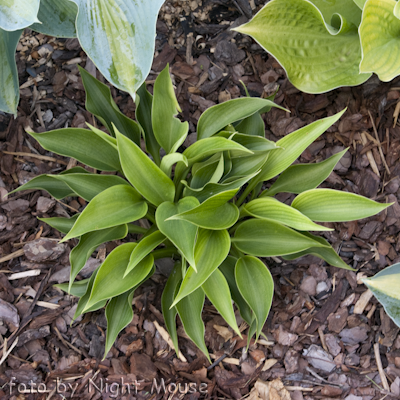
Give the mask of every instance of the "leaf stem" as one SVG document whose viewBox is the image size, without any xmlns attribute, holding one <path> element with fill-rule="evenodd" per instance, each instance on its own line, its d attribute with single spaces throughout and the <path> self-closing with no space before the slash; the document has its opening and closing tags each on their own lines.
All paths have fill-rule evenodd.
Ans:
<svg viewBox="0 0 400 400">
<path fill-rule="evenodd" d="M 147 232 L 147 229 L 134 224 L 128 224 L 128 231 L 129 233 L 144 234 Z"/>
<path fill-rule="evenodd" d="M 155 260 L 163 258 L 167 258 L 171 257 L 176 254 L 177 254 L 177 249 L 174 247 L 167 247 L 162 249 L 156 250 L 152 253 L 151 253 L 154 257 Z"/>
</svg>

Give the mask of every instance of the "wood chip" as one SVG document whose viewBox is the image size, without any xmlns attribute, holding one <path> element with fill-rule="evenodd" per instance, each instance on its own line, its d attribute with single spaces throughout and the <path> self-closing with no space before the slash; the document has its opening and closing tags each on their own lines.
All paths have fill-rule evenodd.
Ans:
<svg viewBox="0 0 400 400">
<path fill-rule="evenodd" d="M 354 314 L 362 314 L 364 311 L 370 300 L 373 296 L 373 294 L 371 290 L 369 289 L 362 294 L 356 303 L 354 309 Z"/>
<path fill-rule="evenodd" d="M 386 391 L 390 392 L 390 390 L 385 373 L 383 369 L 382 363 L 379 350 L 379 343 L 375 343 L 374 346 L 374 352 L 378 369 L 381 380 L 383 387 Z"/>
<path fill-rule="evenodd" d="M 266 371 L 272 368 L 278 361 L 279 360 L 275 359 L 271 358 L 273 359 L 268 359 L 266 360 L 262 369 L 262 372 Z"/>
<path fill-rule="evenodd" d="M 167 342 L 171 349 L 174 349 L 174 345 L 170 336 L 166 330 L 161 326 L 159 325 L 157 321 L 153 321 L 153 323 L 155 326 L 157 330 L 163 339 Z M 187 362 L 187 361 L 183 354 L 179 350 L 178 358 L 183 362 Z"/>
<path fill-rule="evenodd" d="M 36 304 L 38 306 L 45 308 L 54 310 L 59 308 L 61 306 L 53 303 L 52 303 L 41 301 L 37 301 Z M 28 298 L 28 302 L 33 302 L 33 300 L 29 299 Z"/>
<path fill-rule="evenodd" d="M 31 277 L 40 275 L 41 271 L 40 269 L 34 269 L 36 270 L 31 270 L 13 274 L 8 277 L 9 280 L 14 280 L 23 278 L 27 277 Z"/>
<path fill-rule="evenodd" d="M 239 359 L 225 357 L 221 362 L 227 363 L 228 364 L 235 365 L 239 366 L 240 364 L 240 363 Z M 210 354 L 210 358 L 213 359 L 217 359 L 218 357 L 214 354 Z"/>
<path fill-rule="evenodd" d="M 13 259 L 24 255 L 24 251 L 25 250 L 21 249 L 17 251 L 5 256 L 1 258 L 0 259 L 0 263 L 2 263 Z M 9 272 L 7 271 L 1 271 L 4 272 Z"/>
<path fill-rule="evenodd" d="M 369 150 L 366 154 L 372 169 L 376 175 L 380 176 L 379 170 L 376 163 L 371 150 Z M 366 134 L 366 132 L 362 132 L 361 135 L 362 143 L 365 147 L 368 143 L 368 140 Z"/>
</svg>

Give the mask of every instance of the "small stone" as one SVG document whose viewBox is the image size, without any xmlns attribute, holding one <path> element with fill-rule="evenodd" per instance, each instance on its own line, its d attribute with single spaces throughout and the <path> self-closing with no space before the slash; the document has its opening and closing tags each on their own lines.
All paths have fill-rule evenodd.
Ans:
<svg viewBox="0 0 400 400">
<path fill-rule="evenodd" d="M 317 283 L 316 279 L 312 276 L 308 276 L 304 278 L 301 284 L 300 289 L 301 290 L 305 293 L 311 296 L 315 296 L 316 294 Z"/>
<path fill-rule="evenodd" d="M 41 213 L 45 213 L 47 212 L 55 205 L 56 201 L 53 199 L 48 198 L 43 196 L 42 196 L 38 198 L 36 206 L 36 210 Z"/>
<path fill-rule="evenodd" d="M 316 294 L 318 294 L 322 292 L 325 292 L 329 290 L 329 288 L 326 282 L 322 281 L 317 284 L 316 290 Z"/>
</svg>

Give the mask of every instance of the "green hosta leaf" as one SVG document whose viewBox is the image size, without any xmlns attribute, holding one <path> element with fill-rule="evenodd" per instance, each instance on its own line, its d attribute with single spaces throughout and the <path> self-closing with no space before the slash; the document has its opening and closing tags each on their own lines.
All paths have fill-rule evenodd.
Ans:
<svg viewBox="0 0 400 400">
<path fill-rule="evenodd" d="M 235 126 L 235 129 L 239 132 L 248 135 L 253 135 L 263 137 L 265 136 L 265 125 L 263 120 L 259 112 L 257 112 L 252 115 L 242 120 L 239 124 Z"/>
<path fill-rule="evenodd" d="M 283 256 L 284 260 L 293 260 L 300 257 L 310 254 L 322 259 L 331 265 L 340 268 L 354 271 L 354 269 L 347 265 L 340 257 L 330 245 L 326 240 L 320 237 L 304 232 L 303 234 L 308 237 L 326 246 L 327 247 L 311 247 L 308 249 L 301 252 Z"/>
<path fill-rule="evenodd" d="M 356 5 L 362 10 L 365 4 L 366 0 L 353 0 Z"/>
<path fill-rule="evenodd" d="M 258 154 L 250 156 L 232 158 L 231 161 L 232 164 L 231 169 L 227 175 L 225 176 L 223 181 L 230 180 L 241 177 L 251 175 L 260 170 L 266 162 L 270 154 L 265 154 L 261 153 L 263 154 Z"/>
<path fill-rule="evenodd" d="M 123 279 L 122 278 L 129 262 L 130 256 L 137 243 L 124 243 L 113 250 L 108 256 L 104 262 L 100 267 L 95 279 L 89 301 L 86 308 L 101 301 L 107 299 L 117 296 L 133 288 L 144 280 L 148 275 L 152 269 L 154 264 L 154 259 L 151 254 L 144 259 Z"/>
<path fill-rule="evenodd" d="M 326 23 L 321 13 L 311 2 L 304 0 L 275 0 L 266 4 L 250 22 L 235 29 L 254 38 L 263 48 L 274 56 L 286 71 L 289 79 L 300 90 L 310 93 L 319 93 L 328 91 L 340 86 L 353 86 L 365 82 L 372 74 L 360 74 L 358 66 L 361 60 L 361 47 L 356 27 L 348 25 L 345 18 L 334 24 L 338 30 Z M 335 18 L 340 20 L 339 15 Z"/>
<path fill-rule="evenodd" d="M 171 308 L 177 291 L 180 283 L 182 279 L 182 266 L 180 262 L 176 262 L 172 271 L 168 279 L 163 292 L 161 300 L 162 310 L 163 315 L 165 324 L 172 340 L 177 355 L 179 353 L 178 342 L 178 338 L 176 324 L 176 320 L 177 310 L 175 306 Z"/>
<path fill-rule="evenodd" d="M 319 247 L 325 246 L 291 229 L 276 222 L 268 220 L 250 219 L 240 224 L 236 230 L 235 235 L 231 240 L 239 250 L 245 253 L 256 256 L 263 257 L 279 256 L 299 252 L 311 247 Z"/>
<path fill-rule="evenodd" d="M 105 312 L 107 320 L 107 327 L 105 349 L 104 356 L 103 360 L 106 357 L 117 337 L 120 332 L 132 321 L 133 317 L 132 299 L 133 299 L 134 290 L 130 290 L 118 296 L 111 299 L 107 305 Z"/>
<path fill-rule="evenodd" d="M 283 149 L 278 149 L 271 153 L 267 161 L 264 165 L 260 174 L 257 179 L 258 182 L 269 180 L 285 170 L 300 156 L 303 151 L 342 116 L 345 111 L 344 110 L 334 115 L 314 122 L 290 134 L 279 140 L 276 144 Z"/>
<path fill-rule="evenodd" d="M 113 175 L 87 174 L 68 174 L 66 175 L 59 175 L 55 177 L 58 180 L 60 180 L 68 185 L 73 191 L 75 193 L 87 201 L 91 201 L 97 195 L 107 189 L 113 186 L 122 185 L 130 185 L 127 181 L 120 177 Z"/>
<path fill-rule="evenodd" d="M 207 183 L 217 183 L 222 177 L 224 173 L 224 157 L 222 152 L 219 157 L 218 154 L 210 158 L 214 161 L 210 162 L 198 163 L 193 166 L 192 171 L 192 178 L 190 183 L 190 187 L 194 189 L 203 189 Z"/>
<path fill-rule="evenodd" d="M 202 288 L 208 298 L 228 324 L 241 338 L 241 334 L 237 325 L 232 303 L 230 290 L 227 282 L 222 272 L 216 269 L 203 284 Z"/>
<path fill-rule="evenodd" d="M 310 219 L 297 210 L 273 198 L 267 197 L 264 198 L 256 199 L 246 204 L 243 209 L 243 214 L 262 219 L 272 220 L 300 231 L 331 231 L 332 229 L 316 224 Z"/>
<path fill-rule="evenodd" d="M 189 222 L 181 220 L 166 220 L 170 217 L 183 212 L 193 209 L 199 204 L 198 200 L 192 197 L 186 197 L 177 202 L 179 203 L 166 202 L 160 205 L 157 209 L 155 216 L 157 225 L 159 229 L 179 250 L 193 267 L 196 269 L 194 249 L 197 231 L 197 227 Z"/>
<path fill-rule="evenodd" d="M 189 127 L 188 122 L 182 122 L 174 116 L 181 111 L 179 104 L 177 101 L 171 79 L 169 73 L 169 66 L 168 64 L 158 76 L 154 85 L 154 94 L 152 106 L 152 122 L 154 134 L 159 144 L 163 147 L 167 154 L 176 152 L 176 151 L 185 140 L 188 132 Z"/>
<path fill-rule="evenodd" d="M 197 136 L 198 140 L 207 138 L 218 132 L 226 126 L 236 121 L 238 121 L 254 114 L 267 106 L 272 107 L 276 107 L 284 110 L 285 109 L 267 99 L 245 97 L 227 101 L 208 108 L 201 116 L 198 122 L 197 131 Z"/>
<path fill-rule="evenodd" d="M 230 238 L 228 232 L 225 230 L 208 230 L 200 228 L 199 230 L 195 248 L 195 264 L 197 268 L 197 273 L 191 265 L 186 273 L 174 302 L 173 305 L 177 304 L 184 298 L 193 292 L 202 285 L 224 260 L 228 255 L 230 248 Z"/>
<path fill-rule="evenodd" d="M 128 232 L 128 228 L 126 224 L 117 226 L 97 231 L 87 233 L 81 236 L 78 245 L 73 248 L 70 254 L 70 262 L 71 266 L 70 277 L 70 288 L 75 278 L 85 265 L 86 262 L 97 247 L 106 242 L 112 241 L 124 238 Z"/>
<path fill-rule="evenodd" d="M 156 165 L 148 157 L 138 146 L 127 138 L 116 131 L 118 145 L 118 149 L 120 156 L 122 168 L 125 175 L 130 182 L 148 201 L 157 206 L 166 201 L 173 201 L 175 194 L 175 187 L 171 179 Z"/>
<path fill-rule="evenodd" d="M 71 288 L 69 284 L 70 283 L 55 284 L 54 287 L 56 287 L 64 291 L 69 294 L 80 298 L 81 297 L 86 293 L 88 284 L 90 279 L 90 278 L 72 283 Z"/>
<path fill-rule="evenodd" d="M 152 107 L 153 96 L 147 91 L 145 82 L 143 83 L 137 92 L 139 97 L 136 102 L 137 107 L 136 110 L 136 118 L 139 123 L 144 131 L 144 135 L 146 146 L 146 150 L 150 153 L 154 160 L 157 165 L 160 165 L 160 145 L 157 141 L 154 135 L 151 119 Z"/>
<path fill-rule="evenodd" d="M 72 228 L 67 235 L 63 238 L 62 243 L 72 238 L 77 237 L 89 232 L 96 231 L 135 221 L 145 216 L 148 208 L 146 204 L 132 187 L 125 185 L 118 185 L 105 190 L 95 197 L 87 206 L 80 215 Z"/>
<path fill-rule="evenodd" d="M 0 3 L 0 28 L 7 31 L 14 31 L 18 30 L 23 29 L 36 22 L 38 22 L 37 16 L 39 8 L 40 0 L 5 0 Z"/>
<path fill-rule="evenodd" d="M 257 325 L 257 339 L 260 334 L 264 324 L 268 316 L 271 307 L 274 289 L 274 283 L 271 274 L 262 261 L 255 257 L 250 256 L 246 256 L 238 259 L 235 269 L 235 277 L 238 288 L 241 294 L 255 314 Z"/>
<path fill-rule="evenodd" d="M 394 14 L 396 17 L 396 18 L 400 19 L 400 3 L 398 2 L 397 2 L 394 8 Z"/>
<path fill-rule="evenodd" d="M 97 169 L 107 171 L 117 171 L 121 170 L 118 153 L 117 149 L 108 142 L 97 135 L 97 134 L 90 130 L 78 128 L 67 128 L 41 133 L 27 132 L 38 141 L 41 146 L 45 149 L 67 157 L 71 157 L 76 159 L 84 164 Z"/>
<path fill-rule="evenodd" d="M 111 93 L 110 88 L 106 85 L 102 83 L 95 78 L 83 68 L 79 68 L 86 93 L 86 109 L 97 117 L 113 136 L 115 137 L 115 133 L 114 126 L 124 135 L 132 140 L 137 144 L 140 145 L 140 127 L 136 122 L 122 114 L 113 99 Z"/>
<path fill-rule="evenodd" d="M 216 230 L 220 230 L 229 228 L 235 224 L 239 217 L 239 210 L 233 203 L 226 203 L 236 194 L 237 190 L 232 190 L 210 197 L 198 206 L 190 210 L 171 217 L 167 220 L 184 220 L 202 228 Z"/>
<path fill-rule="evenodd" d="M 188 336 L 202 352 L 206 355 L 207 358 L 211 363 L 207 348 L 204 341 L 204 336 L 205 330 L 202 318 L 202 312 L 205 296 L 203 290 L 200 288 L 192 293 L 184 299 L 176 306 L 185 331 Z"/>
<path fill-rule="evenodd" d="M 188 166 L 188 162 L 186 158 L 183 154 L 179 153 L 171 153 L 173 154 L 168 154 L 163 157 L 161 163 L 160 168 L 169 178 L 171 175 L 172 167 L 175 163 L 179 162 L 183 162 L 186 166 Z"/>
<path fill-rule="evenodd" d="M 260 197 L 267 196 L 273 196 L 278 193 L 285 192 L 298 194 L 304 191 L 316 188 L 318 186 L 328 177 L 333 170 L 335 166 L 341 158 L 347 151 L 346 149 L 334 155 L 322 162 L 313 164 L 298 164 L 290 166 L 284 171 L 281 174 L 273 185 L 267 190 L 262 193 Z"/>
<path fill-rule="evenodd" d="M 183 183 L 186 187 L 184 191 L 184 196 L 192 196 L 197 198 L 201 202 L 203 202 L 212 196 L 220 193 L 229 191 L 238 190 L 246 183 L 251 179 L 257 175 L 259 171 L 251 175 L 241 178 L 233 180 L 230 182 L 221 184 L 219 183 L 210 183 L 206 185 L 203 189 L 191 189 L 184 180 Z"/>
<path fill-rule="evenodd" d="M 103 131 L 93 126 L 87 122 L 86 121 L 86 125 L 98 136 L 110 144 L 117 150 L 117 142 L 115 138 Z"/>
<path fill-rule="evenodd" d="M 106 79 L 119 89 L 129 92 L 134 99 L 136 91 L 144 81 L 150 70 L 155 46 L 156 22 L 159 10 L 165 0 L 112 0 L 108 1 L 98 0 L 93 0 L 89 2 L 85 0 L 73 0 L 78 6 L 79 10 L 76 24 L 78 38 L 83 49 L 90 57 Z"/>
<path fill-rule="evenodd" d="M 76 37 L 75 21 L 77 16 L 78 9 L 75 3 L 68 0 L 40 0 L 40 6 L 38 14 L 38 18 L 41 23 L 36 23 L 30 26 L 32 30 L 51 36 L 69 38 Z"/>
<path fill-rule="evenodd" d="M 361 23 L 361 15 L 362 13 L 359 7 L 355 4 L 354 0 L 353 1 L 343 0 L 335 0 L 335 2 L 328 2 L 324 0 L 310 0 L 321 12 L 324 18 L 326 23 L 335 26 L 335 23 L 338 18 L 332 17 L 336 14 L 338 14 L 345 18 L 349 22 L 357 26 Z"/>
<path fill-rule="evenodd" d="M 237 259 L 229 255 L 222 263 L 219 267 L 219 269 L 224 275 L 229 285 L 230 290 L 232 298 L 235 303 L 239 309 L 241 316 L 250 326 L 253 319 L 252 311 L 242 296 L 237 286 L 235 278 L 235 268 Z"/>
<path fill-rule="evenodd" d="M 363 279 L 364 284 L 370 289 L 378 300 L 383 306 L 386 312 L 399 327 L 400 325 L 400 293 L 399 289 L 400 285 L 400 263 L 398 263 L 386 268 L 375 275 L 374 277 Z"/>
<path fill-rule="evenodd" d="M 392 204 L 382 204 L 356 194 L 328 189 L 314 189 L 302 193 L 296 197 L 292 203 L 292 207 L 297 209 L 312 220 L 320 222 L 338 222 L 351 221 L 369 217 L 382 211 Z"/>
<path fill-rule="evenodd" d="M 223 131 L 218 134 L 218 136 L 229 138 L 234 141 L 240 144 L 250 150 L 255 154 L 260 153 L 264 153 L 273 150 L 280 148 L 275 143 L 263 137 L 257 136 L 248 135 L 239 133 L 232 134 L 231 132 Z M 231 151 L 231 157 L 241 156 L 241 154 L 235 154 L 235 151 Z"/>
<path fill-rule="evenodd" d="M 0 92 L 0 110 L 12 114 L 17 115 L 17 108 L 19 101 L 19 88 L 18 73 L 15 58 L 15 54 L 18 42 L 21 36 L 22 30 L 11 32 L 6 31 L 0 28 L 0 52 L 1 56 L 0 61 L 0 81 L 2 85 L 2 89 Z"/>
<path fill-rule="evenodd" d="M 52 227 L 58 230 L 62 233 L 67 234 L 75 223 L 80 214 L 75 214 L 75 215 L 69 218 L 56 217 L 52 218 L 38 218 L 39 220 L 44 222 L 51 226 Z"/>
<path fill-rule="evenodd" d="M 373 72 L 377 74 L 380 80 L 387 82 L 400 74 L 400 15 L 396 16 L 393 8 L 399 4 L 394 0 L 368 0 L 365 4 L 363 12 L 362 22 L 359 29 L 363 54 L 363 57 L 360 66 L 360 72 L 364 72 L 368 73 Z"/>
<path fill-rule="evenodd" d="M 153 250 L 167 238 L 158 230 L 143 238 L 137 245 L 134 249 L 130 257 L 130 260 L 127 268 L 124 274 L 124 277 L 130 273 L 138 264 L 141 261 Z"/>
</svg>

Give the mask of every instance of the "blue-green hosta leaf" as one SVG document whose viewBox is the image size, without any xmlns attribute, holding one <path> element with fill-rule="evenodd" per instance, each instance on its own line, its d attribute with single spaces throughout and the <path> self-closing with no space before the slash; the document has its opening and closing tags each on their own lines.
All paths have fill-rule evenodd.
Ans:
<svg viewBox="0 0 400 400">
<path fill-rule="evenodd" d="M 176 98 L 169 71 L 169 66 L 168 64 L 158 76 L 154 85 L 154 94 L 152 106 L 152 122 L 154 134 L 158 142 L 166 152 L 167 154 L 174 153 L 180 146 L 186 138 L 189 128 L 188 122 L 182 122 L 174 116 L 181 111 L 179 104 Z"/>
<path fill-rule="evenodd" d="M 256 218 L 263 219 L 272 220 L 300 231 L 331 231 L 332 229 L 316 224 L 310 219 L 296 209 L 285 204 L 273 198 L 267 197 L 256 199 L 246 204 L 243 208 L 243 215 L 252 216 Z"/>
<path fill-rule="evenodd" d="M 379 213 L 388 207 L 392 204 L 382 204 L 362 196 L 351 193 L 328 189 L 313 189 L 302 193 L 296 197 L 292 203 L 292 206 L 311 219 L 320 222 L 338 222 L 351 221 L 366 218 Z"/>
<path fill-rule="evenodd" d="M 0 3 L 0 28 L 7 31 L 14 31 L 26 28 L 27 27 L 36 22 L 39 22 L 37 16 L 40 4 L 40 0 L 5 0 Z"/>
<path fill-rule="evenodd" d="M 398 263 L 386 268 L 378 273 L 373 277 L 363 279 L 363 283 L 370 289 L 378 300 L 383 306 L 386 312 L 399 327 L 400 325 L 400 293 L 399 289 L 400 285 L 400 263 Z"/>
<path fill-rule="evenodd" d="M 166 202 L 160 205 L 157 209 L 155 216 L 158 228 L 179 250 L 192 266 L 196 269 L 194 249 L 197 231 L 197 227 L 189 222 L 181 220 L 166 220 L 170 217 L 175 215 L 192 209 L 199 205 L 198 200 L 192 197 L 186 197 L 177 202 L 179 203 Z"/>
<path fill-rule="evenodd" d="M 155 44 L 156 22 L 159 10 L 165 0 L 111 0 L 107 1 L 101 0 L 93 0 L 89 2 L 85 0 L 72 0 L 77 4 L 79 9 L 76 24 L 78 37 L 82 47 L 108 81 L 120 89 L 129 92 L 134 98 L 136 91 L 144 81 L 150 71 Z"/>
<path fill-rule="evenodd" d="M 86 92 L 86 109 L 97 117 L 113 136 L 115 137 L 115 133 L 114 126 L 124 135 L 132 140 L 137 144 L 140 145 L 140 127 L 135 121 L 122 114 L 112 97 L 110 89 L 108 86 L 100 82 L 84 69 L 79 67 L 79 69 Z"/>
<path fill-rule="evenodd" d="M 77 237 L 89 232 L 96 231 L 135 221 L 145 216 L 148 208 L 147 205 L 132 187 L 125 185 L 118 185 L 105 190 L 95 197 L 86 207 L 77 219 L 73 227 L 63 239 L 63 242 L 75 237 Z"/>
<path fill-rule="evenodd" d="M 228 229 L 235 224 L 239 217 L 239 209 L 233 204 L 227 202 L 236 194 L 237 190 L 232 190 L 230 191 L 226 191 L 211 197 L 206 200 L 201 204 L 191 210 L 176 215 L 169 218 L 168 220 L 184 220 L 202 228 L 216 230 Z"/>
<path fill-rule="evenodd" d="M 256 340 L 260 334 L 269 313 L 271 307 L 274 289 L 274 284 L 272 276 L 268 269 L 262 261 L 255 257 L 249 256 L 244 256 L 237 261 L 235 269 L 235 277 L 237 286 L 241 294 L 255 314 L 257 323 Z"/>
<path fill-rule="evenodd" d="M 102 265 L 101 265 L 94 281 L 89 301 L 86 306 L 86 308 L 101 301 L 117 296 L 133 288 L 144 280 L 152 270 L 154 263 L 154 259 L 151 254 L 144 259 L 123 279 L 122 278 L 129 262 L 130 256 L 137 243 L 124 243 L 113 250 L 108 256 Z"/>
<path fill-rule="evenodd" d="M 39 220 L 44 222 L 51 226 L 52 227 L 58 230 L 62 233 L 67 234 L 75 223 L 80 214 L 75 214 L 75 215 L 69 218 L 58 217 L 48 218 L 38 218 Z"/>
<path fill-rule="evenodd" d="M 67 157 L 71 157 L 76 159 L 84 164 L 97 169 L 107 171 L 117 171 L 121 170 L 121 166 L 117 149 L 110 143 L 99 136 L 91 130 L 78 128 L 65 128 L 42 133 L 27 132 L 45 149 Z"/>
<path fill-rule="evenodd" d="M 145 237 L 139 242 L 132 252 L 128 266 L 124 274 L 124 277 L 129 274 L 129 272 L 135 268 L 138 264 L 141 261 L 153 250 L 167 238 L 160 231 L 156 230 L 156 231 Z"/>
<path fill-rule="evenodd" d="M 264 165 L 260 174 L 257 178 L 258 182 L 269 180 L 285 170 L 300 156 L 303 151 L 342 116 L 345 111 L 344 110 L 332 116 L 318 120 L 306 126 L 295 131 L 279 140 L 276 144 L 282 148 L 271 152 L 267 161 Z"/>
<path fill-rule="evenodd" d="M 71 250 L 70 257 L 71 270 L 70 273 L 70 288 L 75 278 L 85 265 L 86 262 L 97 247 L 106 242 L 112 241 L 124 238 L 128 232 L 128 228 L 126 224 L 87 233 L 81 236 L 78 245 Z"/>
<path fill-rule="evenodd" d="M 179 304 L 181 300 L 193 292 L 202 285 L 224 260 L 228 255 L 230 248 L 230 236 L 226 230 L 208 230 L 200 228 L 199 230 L 195 248 L 195 264 L 197 268 L 197 273 L 192 266 L 188 269 L 184 277 L 178 293 L 174 301 L 173 305 Z"/>
<path fill-rule="evenodd" d="M 17 108 L 19 101 L 19 89 L 18 74 L 15 59 L 15 54 L 18 42 L 21 36 L 22 30 L 11 32 L 6 31 L 0 28 L 0 80 L 2 87 L 0 94 L 0 110 L 17 116 Z"/>
<path fill-rule="evenodd" d="M 271 187 L 260 195 L 260 197 L 269 196 L 273 196 L 278 193 L 283 192 L 299 194 L 304 191 L 316 188 L 320 184 L 328 177 L 333 170 L 336 164 L 347 151 L 346 149 L 338 153 L 319 163 L 311 164 L 298 164 L 290 166 L 284 171 L 281 174 Z"/>
<path fill-rule="evenodd" d="M 234 301 L 238 308 L 243 319 L 250 325 L 254 317 L 251 309 L 247 303 L 242 296 L 237 286 L 235 278 L 235 268 L 237 259 L 230 255 L 220 264 L 219 269 L 224 275 L 228 283 L 233 301 Z"/>
<path fill-rule="evenodd" d="M 178 342 L 178 338 L 176 324 L 176 316 L 178 311 L 175 306 L 171 307 L 173 303 L 174 299 L 180 283 L 182 279 L 182 266 L 180 262 L 176 262 L 172 271 L 168 279 L 163 292 L 161 300 L 162 312 L 164 319 L 165 324 L 169 333 L 175 349 L 177 355 L 179 353 Z"/>
<path fill-rule="evenodd" d="M 225 320 L 232 328 L 241 338 L 241 334 L 237 325 L 235 316 L 234 311 L 232 305 L 232 301 L 229 286 L 222 272 L 216 269 L 203 284 L 202 288 L 208 298 L 220 314 Z"/>
<path fill-rule="evenodd" d="M 68 0 L 40 0 L 40 6 L 38 14 L 38 18 L 41 23 L 35 23 L 29 27 L 33 30 L 42 33 L 46 35 L 67 38 L 71 38 L 76 37 L 75 23 L 78 9 L 75 3 Z"/>
<path fill-rule="evenodd" d="M 361 41 L 363 57 L 360 66 L 360 71 L 368 73 L 373 72 L 377 74 L 380 80 L 387 82 L 400 74 L 400 15 L 396 16 L 394 10 L 395 6 L 398 7 L 398 2 L 394 0 L 368 0 L 365 4 L 363 12 L 362 21 L 359 30 Z"/>
<path fill-rule="evenodd" d="M 54 176 L 51 183 L 55 180 L 65 183 L 72 191 L 74 193 L 87 201 L 91 201 L 96 196 L 103 191 L 113 186 L 122 185 L 130 185 L 127 181 L 120 177 L 113 175 L 105 175 L 85 173 L 73 173 Z"/>
<path fill-rule="evenodd" d="M 104 356 L 103 360 L 106 357 L 117 337 L 119 333 L 132 321 L 133 317 L 132 298 L 133 300 L 134 289 L 126 292 L 118 296 L 111 299 L 107 305 L 105 312 L 107 320 L 107 327 L 105 349 Z"/>
<path fill-rule="evenodd" d="M 286 260 L 293 260 L 300 257 L 307 255 L 313 255 L 324 260 L 329 264 L 336 267 L 340 268 L 354 271 L 354 269 L 347 265 L 335 251 L 326 240 L 321 237 L 313 235 L 307 232 L 303 232 L 304 235 L 326 246 L 327 247 L 311 247 L 308 249 L 298 253 L 294 253 L 289 255 L 281 256 Z"/>
<path fill-rule="evenodd" d="M 267 99 L 245 97 L 227 101 L 208 108 L 201 116 L 198 122 L 197 129 L 197 136 L 198 140 L 207 138 L 215 134 L 228 125 L 248 117 L 259 111 L 265 107 L 276 107 L 283 110 L 285 109 Z"/>
<path fill-rule="evenodd" d="M 202 311 L 205 297 L 204 292 L 200 287 L 199 289 L 192 293 L 181 301 L 176 307 L 177 309 L 185 331 L 188 336 L 202 352 L 206 355 L 207 359 L 211 362 L 206 345 L 205 346 L 204 336 L 205 330 L 202 318 Z"/>
<path fill-rule="evenodd" d="M 187 166 L 188 166 L 188 162 L 186 158 L 183 154 L 179 153 L 171 153 L 173 154 L 168 154 L 163 157 L 161 163 L 160 168 L 169 178 L 171 175 L 172 167 L 175 163 L 182 162 Z"/>
<path fill-rule="evenodd" d="M 235 235 L 231 240 L 240 251 L 252 255 L 262 257 L 268 257 L 285 255 L 299 252 L 311 247 L 320 247 L 324 245 L 293 230 L 272 220 L 250 219 L 240 224 L 236 230 Z"/>
<path fill-rule="evenodd" d="M 372 74 L 359 74 L 359 64 L 361 60 L 361 48 L 357 28 L 348 23 L 345 18 L 341 18 L 340 22 L 335 23 L 337 29 L 326 23 L 320 11 L 308 0 L 272 0 L 265 5 L 250 22 L 235 29 L 240 32 L 251 36 L 268 52 L 274 56 L 286 71 L 289 79 L 300 90 L 310 93 L 320 93 L 328 91 L 340 86 L 353 86 L 365 82 Z"/>
<path fill-rule="evenodd" d="M 137 108 L 135 114 L 138 122 L 143 129 L 147 152 L 150 153 L 154 160 L 157 165 L 160 165 L 160 145 L 155 138 L 151 120 L 153 96 L 147 91 L 145 82 L 140 87 L 137 92 L 138 97 L 136 101 Z"/>
<path fill-rule="evenodd" d="M 66 283 L 56 284 L 53 286 L 56 287 L 64 291 L 69 294 L 80 298 L 81 297 L 86 293 L 88 284 L 90 279 L 91 278 L 88 278 L 83 280 L 72 283 L 71 288 L 69 284 L 70 283 Z"/>
<path fill-rule="evenodd" d="M 175 194 L 175 187 L 171 179 L 133 142 L 121 134 L 116 130 L 118 149 L 120 156 L 122 168 L 125 175 L 130 182 L 148 201 L 157 206 L 166 201 L 173 201 Z"/>
</svg>

